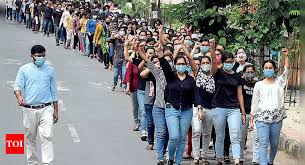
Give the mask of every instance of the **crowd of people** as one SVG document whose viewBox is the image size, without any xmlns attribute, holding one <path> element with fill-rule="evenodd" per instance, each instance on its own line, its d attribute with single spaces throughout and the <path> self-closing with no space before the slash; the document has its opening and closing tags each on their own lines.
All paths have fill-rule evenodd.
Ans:
<svg viewBox="0 0 305 165">
<path fill-rule="evenodd" d="M 270 60 L 265 61 L 260 69 L 247 61 L 247 52 L 246 48 L 240 48 L 233 54 L 214 39 L 206 37 L 190 25 L 178 30 L 164 30 L 161 20 L 155 19 L 150 27 L 148 21 L 138 15 L 130 16 L 123 13 L 114 2 L 109 1 L 105 3 L 77 1 L 78 2 L 54 1 L 7 0 L 7 18 L 26 25 L 26 28 L 36 33 L 40 32 L 49 37 L 51 32 L 55 34 L 55 45 L 81 52 L 81 54 L 104 63 L 106 69 L 113 70 L 113 83 L 112 90 L 115 91 L 119 83 L 123 92 L 130 96 L 134 124 L 133 131 L 141 131 L 141 140 L 148 142 L 146 149 L 151 150 L 156 149 L 158 165 L 171 164 L 179 165 L 185 159 L 194 158 L 192 164 L 209 164 L 208 150 L 214 147 L 217 163 L 221 164 L 230 162 L 229 151 L 231 145 L 234 164 L 242 165 L 245 161 L 245 152 L 248 132 L 252 130 L 253 140 L 253 164 L 268 165 L 273 164 L 277 151 L 282 121 L 286 116 L 284 106 L 284 92 L 289 73 L 289 51 L 286 47 L 281 50 L 285 60 L 283 73 L 278 73 L 278 67 L 274 61 Z M 263 79 L 259 80 L 258 70 L 262 69 Z"/>
</svg>

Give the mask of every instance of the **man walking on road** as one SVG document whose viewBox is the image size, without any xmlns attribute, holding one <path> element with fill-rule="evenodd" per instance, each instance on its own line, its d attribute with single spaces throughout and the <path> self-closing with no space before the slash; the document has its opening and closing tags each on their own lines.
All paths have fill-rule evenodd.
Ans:
<svg viewBox="0 0 305 165">
<path fill-rule="evenodd" d="M 27 147 L 27 165 L 38 165 L 39 163 L 38 154 L 36 144 L 37 130 L 39 133 L 42 144 L 42 163 L 45 165 L 51 165 L 54 159 L 53 138 L 53 133 L 52 128 L 54 123 L 57 123 L 58 119 L 58 100 L 56 82 L 54 76 L 55 73 L 53 68 L 45 63 L 46 50 L 43 46 L 39 45 L 34 45 L 31 50 L 31 56 L 33 60 L 32 62 L 21 66 L 17 74 L 14 88 L 14 92 L 16 96 L 19 105 L 22 106 L 23 116 L 23 122 L 25 129 L 25 139 Z"/>
</svg>

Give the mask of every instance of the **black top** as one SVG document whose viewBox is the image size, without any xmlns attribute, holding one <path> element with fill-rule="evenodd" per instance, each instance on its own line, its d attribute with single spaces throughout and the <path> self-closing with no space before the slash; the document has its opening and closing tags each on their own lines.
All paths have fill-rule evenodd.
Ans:
<svg viewBox="0 0 305 165">
<path fill-rule="evenodd" d="M 46 7 L 44 11 L 44 18 L 47 19 L 51 19 L 53 15 L 53 9 L 50 7 Z"/>
<path fill-rule="evenodd" d="M 198 86 L 197 82 L 196 82 L 195 99 L 195 106 L 201 105 L 204 108 L 208 109 L 212 109 L 212 103 L 215 93 L 210 91 L 210 90 L 215 88 L 215 83 L 212 76 L 206 76 L 204 87 Z M 196 78 L 197 80 L 197 77 Z"/>
<path fill-rule="evenodd" d="M 138 90 L 146 91 L 145 90 L 146 84 L 146 80 L 144 79 L 140 76 L 139 77 Z M 134 64 L 138 67 L 142 61 L 143 60 L 134 58 L 133 60 L 133 64 Z"/>
<path fill-rule="evenodd" d="M 30 4 L 28 2 L 25 7 L 25 12 L 26 14 L 30 14 L 30 7 L 29 9 Z"/>
<path fill-rule="evenodd" d="M 41 12 L 44 12 L 46 7 L 46 5 L 44 4 L 42 4 L 38 6 L 38 9 L 39 14 L 40 16 Z"/>
<path fill-rule="evenodd" d="M 234 74 L 229 74 L 224 71 L 223 68 L 219 68 L 221 69 L 218 69 L 215 75 L 216 91 L 215 95 L 212 102 L 212 105 L 215 109 L 215 107 L 224 108 L 239 108 L 240 106 L 239 101 L 237 95 L 237 88 L 240 84 L 241 86 L 241 78 L 240 74 L 234 72 Z"/>
<path fill-rule="evenodd" d="M 245 110 L 246 114 L 250 114 L 251 110 L 251 106 L 253 93 L 253 90 L 256 82 L 250 83 L 252 82 L 249 82 L 243 78 L 242 79 L 242 87 L 244 102 Z"/>
<path fill-rule="evenodd" d="M 187 108 L 192 108 L 193 103 L 195 102 L 195 92 L 196 86 L 194 78 L 188 75 L 187 74 L 185 80 L 180 80 L 177 75 L 172 69 L 168 62 L 167 61 L 163 56 L 161 59 L 160 57 L 160 64 L 163 70 L 167 83 L 166 90 L 165 88 L 164 98 L 166 103 L 170 103 L 175 109 L 179 110 L 179 109 L 183 110 Z"/>
<path fill-rule="evenodd" d="M 19 11 L 21 10 L 22 2 L 21 0 L 18 0 L 15 2 L 16 6 L 16 11 L 20 12 Z"/>
<path fill-rule="evenodd" d="M 39 15 L 38 5 L 35 5 L 33 9 L 34 11 L 34 16 L 39 16 L 40 14 Z"/>
<path fill-rule="evenodd" d="M 54 20 L 54 24 L 58 26 L 59 25 L 62 14 L 62 11 L 60 10 L 56 10 L 58 9 L 54 10 L 53 14 Z"/>
</svg>

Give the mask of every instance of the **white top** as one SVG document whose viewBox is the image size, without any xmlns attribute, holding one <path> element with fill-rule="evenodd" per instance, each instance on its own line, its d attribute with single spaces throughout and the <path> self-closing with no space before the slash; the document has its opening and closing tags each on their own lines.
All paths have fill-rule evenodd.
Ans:
<svg viewBox="0 0 305 165">
<path fill-rule="evenodd" d="M 253 65 L 250 63 L 246 62 L 246 63 L 242 65 L 243 64 L 239 64 L 239 65 L 236 71 L 238 73 L 244 70 L 242 69 L 247 65 Z"/>
<path fill-rule="evenodd" d="M 261 81 L 257 82 L 255 85 L 253 93 L 251 109 L 251 115 L 255 116 L 256 121 L 259 121 L 267 123 L 273 123 L 278 122 L 282 120 L 287 117 L 285 111 L 284 104 L 285 86 L 286 86 L 289 75 L 289 70 L 290 69 L 286 68 L 285 69 L 281 76 L 280 76 L 276 79 L 274 83 L 270 84 L 266 84 L 265 82 Z"/>
<path fill-rule="evenodd" d="M 59 26 L 61 26 L 63 24 L 65 27 L 66 23 L 66 19 L 69 15 L 70 17 L 70 14 L 68 10 L 65 10 L 62 15 L 61 18 Z"/>
</svg>

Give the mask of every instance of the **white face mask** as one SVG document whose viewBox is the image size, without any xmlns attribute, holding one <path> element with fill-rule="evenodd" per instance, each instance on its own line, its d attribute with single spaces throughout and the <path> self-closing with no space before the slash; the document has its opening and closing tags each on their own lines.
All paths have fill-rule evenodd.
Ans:
<svg viewBox="0 0 305 165">
<path fill-rule="evenodd" d="M 237 55 L 237 61 L 246 61 L 247 57 L 248 56 L 244 53 L 240 53 L 238 54 Z"/>
<path fill-rule="evenodd" d="M 119 31 L 119 35 L 122 36 L 126 35 L 125 34 L 125 32 L 123 31 Z"/>
<path fill-rule="evenodd" d="M 211 71 L 212 67 L 212 65 L 202 65 L 200 66 L 203 71 L 206 72 L 206 73 Z"/>
</svg>

